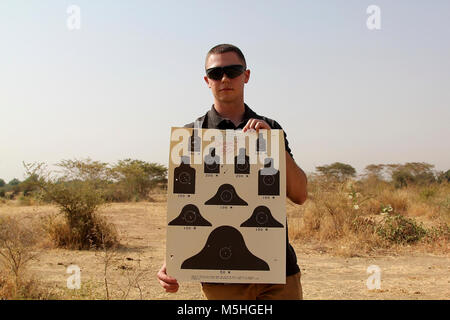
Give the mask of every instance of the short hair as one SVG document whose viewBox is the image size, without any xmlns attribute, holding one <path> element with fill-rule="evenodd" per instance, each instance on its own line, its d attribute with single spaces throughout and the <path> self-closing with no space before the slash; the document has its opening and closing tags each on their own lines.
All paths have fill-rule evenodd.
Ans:
<svg viewBox="0 0 450 320">
<path fill-rule="evenodd" d="M 229 44 L 219 44 L 210 49 L 207 54 L 205 61 L 205 68 L 206 70 L 206 65 L 209 57 L 213 54 L 222 54 L 228 52 L 235 52 L 238 56 L 246 69 L 247 67 L 245 58 L 241 50 L 237 47 L 233 45 Z"/>
</svg>

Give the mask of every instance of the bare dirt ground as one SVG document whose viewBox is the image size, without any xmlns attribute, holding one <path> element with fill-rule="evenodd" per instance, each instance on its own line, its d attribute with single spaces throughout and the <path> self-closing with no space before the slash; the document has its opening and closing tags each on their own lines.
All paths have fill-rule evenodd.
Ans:
<svg viewBox="0 0 450 320">
<path fill-rule="evenodd" d="M 450 299 L 450 258 L 448 254 L 434 255 L 423 252 L 415 252 L 414 248 L 381 256 L 368 256 L 347 258 L 333 255 L 327 252 L 327 247 L 312 243 L 292 243 L 297 254 L 302 274 L 302 286 L 305 299 Z M 166 203 L 164 197 L 154 197 L 158 202 L 145 202 L 108 205 L 100 212 L 116 225 L 121 235 L 121 245 L 107 270 L 106 277 L 110 298 L 145 299 L 203 299 L 199 283 L 182 283 L 179 291 L 175 294 L 165 293 L 155 277 L 164 260 L 165 246 Z M 52 248 L 45 240 L 40 246 L 39 255 L 29 266 L 29 271 L 44 286 L 56 294 L 56 297 L 66 299 L 106 299 L 104 252 L 78 251 Z M 58 212 L 55 206 L 26 206 L 0 205 L 0 216 L 9 215 L 18 217 L 25 222 L 38 222 L 40 218 Z M 381 288 L 377 290 L 367 290 L 366 281 L 369 276 L 366 269 L 371 265 L 378 265 L 381 271 Z M 70 275 L 66 272 L 69 265 L 76 265 L 80 267 L 82 288 L 78 290 L 67 290 L 67 280 Z"/>
</svg>

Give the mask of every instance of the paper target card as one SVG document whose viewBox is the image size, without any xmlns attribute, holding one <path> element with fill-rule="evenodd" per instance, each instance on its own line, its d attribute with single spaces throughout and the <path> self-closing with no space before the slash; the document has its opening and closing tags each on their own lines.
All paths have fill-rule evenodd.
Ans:
<svg viewBox="0 0 450 320">
<path fill-rule="evenodd" d="M 286 182 L 284 134 L 282 130 L 270 130 L 250 131 L 189 128 L 172 128 L 170 143 L 168 187 L 166 259 L 168 274 L 180 281 L 220 282 L 229 283 L 285 283 L 286 256 Z"/>
</svg>

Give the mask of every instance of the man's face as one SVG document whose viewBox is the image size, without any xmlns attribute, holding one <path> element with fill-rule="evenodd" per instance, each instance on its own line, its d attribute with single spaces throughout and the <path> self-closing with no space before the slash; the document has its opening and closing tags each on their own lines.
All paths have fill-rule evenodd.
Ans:
<svg viewBox="0 0 450 320">
<path fill-rule="evenodd" d="M 250 74 L 250 70 L 246 70 L 239 76 L 232 79 L 228 78 L 226 74 L 224 74 L 221 80 L 213 80 L 204 75 L 204 79 L 208 86 L 211 90 L 216 100 L 220 102 L 239 102 L 243 100 L 244 85 L 248 82 Z M 233 52 L 227 52 L 222 54 L 214 54 L 210 55 L 206 63 L 206 69 L 214 67 L 223 67 L 231 65 L 243 65 L 243 62 L 239 58 L 237 54 Z"/>
</svg>

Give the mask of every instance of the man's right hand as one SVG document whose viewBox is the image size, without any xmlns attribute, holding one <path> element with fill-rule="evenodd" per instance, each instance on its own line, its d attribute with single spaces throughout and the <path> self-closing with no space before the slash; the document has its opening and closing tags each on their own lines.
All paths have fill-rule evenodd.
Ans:
<svg viewBox="0 0 450 320">
<path fill-rule="evenodd" d="M 166 264 L 165 261 L 163 265 L 157 274 L 157 277 L 161 286 L 166 290 L 166 292 L 174 293 L 178 291 L 179 285 L 176 279 L 167 275 L 166 270 Z"/>
</svg>

